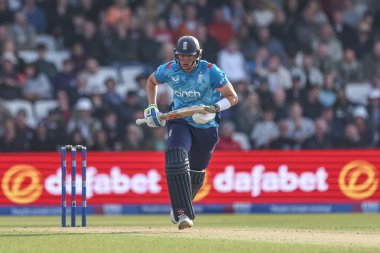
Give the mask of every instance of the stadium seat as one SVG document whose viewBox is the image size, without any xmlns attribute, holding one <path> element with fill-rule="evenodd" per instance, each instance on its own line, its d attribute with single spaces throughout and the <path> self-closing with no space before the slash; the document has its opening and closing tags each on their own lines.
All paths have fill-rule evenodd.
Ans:
<svg viewBox="0 0 380 253">
<path fill-rule="evenodd" d="M 47 117 L 49 111 L 52 109 L 56 108 L 58 105 L 57 101 L 55 100 L 40 100 L 35 103 L 35 115 L 37 120 L 40 120 L 46 117 Z"/>
<path fill-rule="evenodd" d="M 71 54 L 70 55 L 70 51 L 66 50 L 60 50 L 58 51 L 47 51 L 46 54 L 46 59 L 51 62 L 54 63 L 58 70 L 61 70 L 63 65 L 63 61 L 70 58 Z"/>
<path fill-rule="evenodd" d="M 56 43 L 54 37 L 52 35 L 44 34 L 38 34 L 40 35 L 36 35 L 35 40 L 35 46 L 41 43 L 45 45 L 48 51 L 52 51 L 56 50 Z"/>
<path fill-rule="evenodd" d="M 350 102 L 358 104 L 367 105 L 368 101 L 368 97 L 372 89 L 372 88 L 371 84 L 367 83 L 348 83 L 345 88 L 345 92 L 347 97 Z"/>
<path fill-rule="evenodd" d="M 100 78 L 104 81 L 110 77 L 114 79 L 117 84 L 119 81 L 119 74 L 116 68 L 112 67 L 104 66 L 102 66 L 98 68 L 99 72 L 98 74 Z"/>
<path fill-rule="evenodd" d="M 127 90 L 134 89 L 138 88 L 137 87 L 137 84 L 135 79 L 139 74 L 143 72 L 143 67 L 139 66 L 129 66 L 121 69 L 121 73 L 122 81 L 127 88 Z"/>
<path fill-rule="evenodd" d="M 35 127 L 37 123 L 36 119 L 34 115 L 33 108 L 32 104 L 28 101 L 20 99 L 16 99 L 18 100 L 14 100 L 4 101 L 4 104 L 9 111 L 13 117 L 16 117 L 17 113 L 20 109 L 25 109 L 26 113 L 27 120 L 27 124 L 28 126 L 33 128 Z"/>
<path fill-rule="evenodd" d="M 63 65 L 63 61 L 70 58 L 70 52 L 66 50 L 60 50 L 58 51 L 47 51 L 46 54 L 46 59 L 51 62 L 54 63 L 58 70 L 61 70 Z M 19 51 L 19 53 L 20 58 L 22 58 L 25 62 L 26 63 L 31 63 L 37 60 L 38 56 L 36 51 L 28 50 L 23 50 Z"/>
<path fill-rule="evenodd" d="M 38 56 L 36 51 L 30 50 L 20 50 L 18 53 L 19 57 L 23 60 L 24 60 L 26 64 L 31 63 L 37 60 Z"/>
</svg>

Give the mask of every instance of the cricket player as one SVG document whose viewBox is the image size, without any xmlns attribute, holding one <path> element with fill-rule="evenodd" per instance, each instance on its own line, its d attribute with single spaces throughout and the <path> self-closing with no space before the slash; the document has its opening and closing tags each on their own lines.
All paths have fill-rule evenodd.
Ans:
<svg viewBox="0 0 380 253">
<path fill-rule="evenodd" d="M 202 50 L 197 39 L 192 36 L 184 36 L 178 39 L 174 53 L 176 59 L 160 66 L 148 77 L 146 88 L 149 106 L 144 110 L 144 116 L 149 127 L 158 127 L 168 125 L 168 147 L 165 153 L 165 167 L 167 183 L 172 207 L 171 216 L 172 223 L 177 224 L 180 230 L 193 226 L 194 213 L 192 201 L 204 182 L 205 176 L 205 171 L 208 166 L 213 151 L 218 140 L 218 129 L 220 122 L 220 112 L 237 104 L 238 98 L 236 92 L 224 73 L 214 64 L 201 60 Z M 156 104 L 158 84 L 166 83 L 173 89 L 174 95 L 171 107 L 174 110 L 196 105 L 205 105 L 212 109 L 213 113 L 196 113 L 191 117 L 167 121 L 158 119 L 161 114 Z"/>
</svg>

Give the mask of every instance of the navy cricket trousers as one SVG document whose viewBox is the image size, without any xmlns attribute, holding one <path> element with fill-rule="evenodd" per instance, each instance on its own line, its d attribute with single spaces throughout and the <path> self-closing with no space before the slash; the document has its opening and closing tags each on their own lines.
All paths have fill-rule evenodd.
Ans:
<svg viewBox="0 0 380 253">
<path fill-rule="evenodd" d="M 168 148 L 177 148 L 182 147 L 188 152 L 190 167 L 191 170 L 200 171 L 206 169 L 209 164 L 211 157 L 213 151 L 215 147 L 218 140 L 218 129 L 214 127 L 204 129 L 195 127 L 188 124 L 185 120 L 177 119 L 168 122 Z"/>
</svg>

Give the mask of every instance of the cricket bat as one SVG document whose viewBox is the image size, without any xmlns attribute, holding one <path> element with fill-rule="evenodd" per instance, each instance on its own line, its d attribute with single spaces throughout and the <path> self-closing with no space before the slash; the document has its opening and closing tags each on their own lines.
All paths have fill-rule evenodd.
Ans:
<svg viewBox="0 0 380 253">
<path fill-rule="evenodd" d="M 162 120 L 171 120 L 179 118 L 183 118 L 191 116 L 195 113 L 215 113 L 212 109 L 207 106 L 203 105 L 199 105 L 195 106 L 192 106 L 186 107 L 161 114 L 159 118 Z M 137 119 L 135 124 L 140 125 L 146 123 L 146 119 Z"/>
</svg>

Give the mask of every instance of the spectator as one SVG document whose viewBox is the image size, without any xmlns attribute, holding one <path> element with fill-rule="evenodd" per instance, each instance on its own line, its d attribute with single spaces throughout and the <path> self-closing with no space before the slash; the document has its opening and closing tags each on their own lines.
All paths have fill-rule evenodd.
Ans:
<svg viewBox="0 0 380 253">
<path fill-rule="evenodd" d="M 344 82 L 349 83 L 355 82 L 359 82 L 363 80 L 364 72 L 362 64 L 356 59 L 355 51 L 351 48 L 347 48 L 344 52 L 344 57 L 342 62 L 339 66 L 339 74 L 340 78 L 342 78 Z"/>
<path fill-rule="evenodd" d="M 380 89 L 373 89 L 370 93 L 368 98 L 369 102 L 368 108 L 369 120 L 370 127 L 375 130 L 380 131 Z"/>
<path fill-rule="evenodd" d="M 324 83 L 319 93 L 319 101 L 323 107 L 332 107 L 335 103 L 337 99 L 337 94 L 336 79 L 334 74 L 332 73 L 326 73 L 324 77 Z"/>
<path fill-rule="evenodd" d="M 269 53 L 273 55 L 277 55 L 280 58 L 281 62 L 285 63 L 287 59 L 286 60 L 286 55 L 285 50 L 281 42 L 277 39 L 272 36 L 268 27 L 259 27 L 258 30 L 258 42 L 260 47 L 265 47 L 268 49 Z"/>
<path fill-rule="evenodd" d="M 219 67 L 223 70 L 230 81 L 234 83 L 238 81 L 243 80 L 247 77 L 244 70 L 245 62 L 243 54 L 239 50 L 239 42 L 235 37 L 229 40 L 226 48 L 221 50 L 218 54 L 218 63 Z"/>
<path fill-rule="evenodd" d="M 7 100 L 18 99 L 22 98 L 22 89 L 24 82 L 25 77 L 16 70 L 16 66 L 17 60 L 12 54 L 4 54 L 2 60 L 2 67 L 0 73 L 0 97 L 1 97 Z"/>
<path fill-rule="evenodd" d="M 107 138 L 107 136 L 106 132 L 102 129 L 99 129 L 101 130 L 95 132 L 94 135 L 94 144 L 91 149 L 95 151 L 111 151 L 112 149 Z"/>
<path fill-rule="evenodd" d="M 20 12 L 19 12 L 15 14 L 15 21 L 10 25 L 9 30 L 10 37 L 15 43 L 18 50 L 25 50 L 32 49 L 34 44 L 35 36 L 35 32 L 34 27 L 32 27 L 28 22 L 27 24 L 26 18 L 24 14 Z"/>
<path fill-rule="evenodd" d="M 50 83 L 48 79 L 44 73 L 40 73 L 37 68 L 35 64 L 30 64 L 26 66 L 25 81 L 25 85 L 23 88 L 23 97 L 33 103 L 37 101 L 38 100 L 49 99 L 53 97 L 52 94 L 52 88 Z"/>
<path fill-rule="evenodd" d="M 292 83 L 291 80 L 291 76 L 290 71 L 281 64 L 281 60 L 279 56 L 277 55 L 272 55 L 269 60 L 268 71 L 267 75 L 268 77 L 268 81 L 270 90 L 273 92 L 278 89 L 287 89 L 291 88 Z"/>
<path fill-rule="evenodd" d="M 4 125 L 4 133 L 0 138 L 0 148 L 1 152 L 15 152 L 26 151 L 26 149 L 23 142 L 16 132 L 15 123 L 13 119 L 9 118 L 5 120 Z"/>
<path fill-rule="evenodd" d="M 325 120 L 321 118 L 320 118 L 315 121 L 315 134 L 305 140 L 302 146 L 303 149 L 331 149 L 333 146 L 331 140 L 328 135 L 328 128 L 327 124 Z"/>
<path fill-rule="evenodd" d="M 263 111 L 262 118 L 254 127 L 250 135 L 250 137 L 252 144 L 255 148 L 265 148 L 270 142 L 278 136 L 278 128 L 275 122 L 274 121 L 274 112 L 272 108 L 264 108 Z"/>
<path fill-rule="evenodd" d="M 357 127 L 352 123 L 350 123 L 345 126 L 344 137 L 342 141 L 338 142 L 335 143 L 337 144 L 336 146 L 337 148 L 346 149 L 356 149 L 365 148 L 366 146 L 359 134 L 358 131 Z"/>
<path fill-rule="evenodd" d="M 303 116 L 302 112 L 303 113 L 301 105 L 298 103 L 294 103 L 291 105 L 290 112 L 290 118 L 288 121 L 288 125 L 289 131 L 288 136 L 294 139 L 301 145 L 305 139 L 313 135 L 315 131 L 314 125 L 312 120 Z"/>
<path fill-rule="evenodd" d="M 217 40 L 219 45 L 223 48 L 226 47 L 227 42 L 229 42 L 231 38 L 235 35 L 233 30 L 231 24 L 226 21 L 223 13 L 223 9 L 222 7 L 218 7 L 213 10 L 213 21 L 209 22 L 207 26 L 209 33 L 210 36 Z"/>
<path fill-rule="evenodd" d="M 257 93 L 256 92 L 252 92 L 247 95 L 247 97 L 240 104 L 238 108 L 236 113 L 233 114 L 233 122 L 235 122 L 237 131 L 241 132 L 247 135 L 250 133 L 254 125 L 258 122 L 261 117 L 261 112 L 260 99 Z"/>
<path fill-rule="evenodd" d="M 53 81 L 54 80 L 57 73 L 57 67 L 51 62 L 46 59 L 46 53 L 47 49 L 45 44 L 40 43 L 40 44 L 37 45 L 37 49 L 38 57 L 35 63 L 34 63 L 36 66 L 38 71 L 45 74 L 49 79 L 49 80 Z"/>
<path fill-rule="evenodd" d="M 222 125 L 221 125 L 219 141 L 216 146 L 214 150 L 242 150 L 242 148 L 238 142 L 233 139 L 233 137 L 235 130 L 235 126 L 233 122 L 229 121 L 224 121 Z"/>
<path fill-rule="evenodd" d="M 304 109 L 304 116 L 314 120 L 315 119 L 319 117 L 323 107 L 321 104 L 319 99 L 320 95 L 320 88 L 316 86 L 311 86 L 307 91 L 307 98 L 304 104 L 302 104 Z"/>
<path fill-rule="evenodd" d="M 142 150 L 143 148 L 143 132 L 140 126 L 135 125 L 137 124 L 131 123 L 126 126 L 126 132 L 123 139 L 122 138 L 122 142 L 121 146 L 122 150 Z"/>
<path fill-rule="evenodd" d="M 106 16 L 107 24 L 112 27 L 116 26 L 116 25 L 120 24 L 124 27 L 128 27 L 130 23 L 131 15 L 132 15 L 130 7 L 128 5 L 128 1 L 126 0 L 114 0 L 114 4 L 107 9 Z"/>
<path fill-rule="evenodd" d="M 72 97 L 74 97 L 78 86 L 77 81 L 76 75 L 74 72 L 74 66 L 72 61 L 68 59 L 63 62 L 63 67 L 62 71 L 58 72 L 53 83 L 54 85 L 54 93 L 55 95 L 57 91 L 62 90 L 66 91 L 72 99 Z"/>
<path fill-rule="evenodd" d="M 0 0 L 0 25 L 4 25 L 9 24 L 13 21 L 13 14 L 8 5 L 8 0 Z"/>
<path fill-rule="evenodd" d="M 32 140 L 31 139 L 30 151 L 34 152 L 39 151 L 54 151 L 57 149 L 56 148 L 54 140 L 50 139 L 50 137 L 48 134 L 48 130 L 44 124 L 42 123 L 38 123 L 40 124 L 37 124 L 36 130 Z"/>
<path fill-rule="evenodd" d="M 142 39 L 140 40 L 139 45 L 139 56 L 138 60 L 143 62 L 143 63 L 149 67 L 153 67 L 159 65 L 160 63 L 160 59 L 159 54 L 162 46 L 161 43 L 156 40 L 155 35 L 155 28 L 156 30 L 154 23 L 146 23 L 145 27 L 144 28 L 144 35 Z"/>
<path fill-rule="evenodd" d="M 144 143 L 144 149 L 146 150 L 163 151 L 167 149 L 166 135 L 166 130 L 167 129 L 159 127 L 161 128 L 157 128 L 151 129 L 152 133 L 152 135 L 148 138 L 147 139 L 146 143 Z"/>
<path fill-rule="evenodd" d="M 84 70 L 86 66 L 86 61 L 87 59 L 84 52 L 83 46 L 84 45 L 79 42 L 75 42 L 73 46 L 71 52 L 71 60 L 73 64 L 73 69 L 74 73 L 78 73 Z"/>
<path fill-rule="evenodd" d="M 34 27 L 35 31 L 40 34 L 46 33 L 47 27 L 47 23 L 45 14 L 44 10 L 38 7 L 36 3 L 36 0 L 25 0 L 24 5 L 22 11 L 26 17 L 27 22 Z"/>
<path fill-rule="evenodd" d="M 177 36 L 180 37 L 188 35 L 190 35 L 194 36 L 196 33 L 196 29 L 198 25 L 198 21 L 197 16 L 198 15 L 196 5 L 192 3 L 188 2 L 190 3 L 186 3 L 184 14 L 184 18 L 183 22 L 179 25 L 178 29 L 178 33 Z"/>
<path fill-rule="evenodd" d="M 16 132 L 17 136 L 17 140 L 22 144 L 18 145 L 21 147 L 21 151 L 28 151 L 30 148 L 31 141 L 34 135 L 34 131 L 32 127 L 27 124 L 27 117 L 28 117 L 27 113 L 25 109 L 19 109 L 16 114 L 15 123 Z M 32 117 L 31 115 L 28 116 Z"/>
<path fill-rule="evenodd" d="M 103 95 L 102 94 L 104 103 L 109 107 L 116 109 L 122 102 L 122 98 L 116 91 L 116 83 L 114 79 L 112 78 L 107 78 L 105 81 L 106 90 L 104 94 Z"/>
<path fill-rule="evenodd" d="M 72 144 L 81 144 L 77 142 L 79 141 L 83 139 L 88 145 L 93 145 L 93 139 L 94 133 L 100 129 L 101 125 L 99 121 L 91 115 L 93 108 L 91 101 L 87 98 L 80 98 L 77 102 L 75 109 L 76 109 L 76 115 L 72 116 L 68 124 L 67 130 L 69 134 L 72 134 L 73 140 L 75 143 Z M 80 136 L 80 140 L 78 135 L 77 131 L 79 131 Z"/>
<path fill-rule="evenodd" d="M 217 57 L 218 53 L 220 50 L 220 46 L 217 40 L 212 37 L 211 38 L 208 34 L 207 26 L 206 26 L 202 24 L 198 24 L 196 31 L 196 36 L 199 41 L 200 45 L 202 49 L 202 59 L 203 59 L 210 62 L 217 62 Z"/>
<path fill-rule="evenodd" d="M 278 137 L 277 137 L 270 141 L 269 145 L 269 149 L 276 150 L 295 150 L 300 149 L 300 146 L 298 142 L 292 138 L 288 136 L 289 130 L 288 122 L 284 119 L 280 119 L 277 125 L 277 126 L 279 133 Z"/>
</svg>

